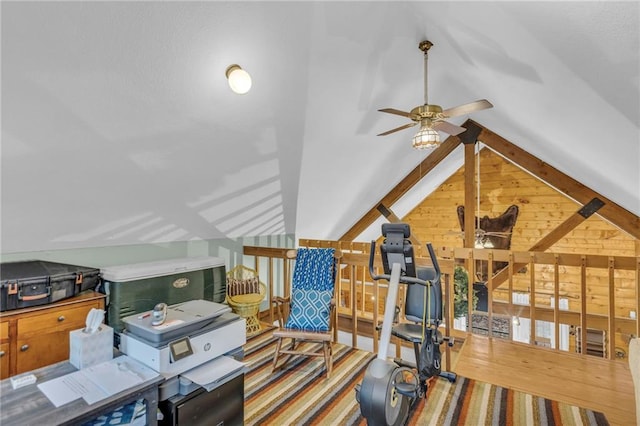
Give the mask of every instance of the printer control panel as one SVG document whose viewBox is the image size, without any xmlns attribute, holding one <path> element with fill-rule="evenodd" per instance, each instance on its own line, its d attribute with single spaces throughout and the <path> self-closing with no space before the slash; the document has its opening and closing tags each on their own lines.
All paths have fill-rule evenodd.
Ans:
<svg viewBox="0 0 640 426">
<path fill-rule="evenodd" d="M 168 344 L 170 351 L 170 362 L 175 362 L 185 358 L 189 356 L 194 354 L 191 343 L 189 337 L 185 337 L 173 341 Z"/>
</svg>

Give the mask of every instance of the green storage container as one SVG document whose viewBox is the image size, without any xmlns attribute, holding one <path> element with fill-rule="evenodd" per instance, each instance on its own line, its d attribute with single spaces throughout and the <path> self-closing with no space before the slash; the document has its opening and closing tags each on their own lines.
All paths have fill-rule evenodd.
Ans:
<svg viewBox="0 0 640 426">
<path fill-rule="evenodd" d="M 191 257 L 160 261 L 105 267 L 100 269 L 103 282 L 102 290 L 107 296 L 107 317 L 106 322 L 118 333 L 124 330 L 124 324 L 121 318 L 147 311 L 152 310 L 157 303 L 163 302 L 169 305 L 200 299 L 221 303 L 225 303 L 226 285 L 226 268 L 223 260 L 216 257 Z"/>
</svg>

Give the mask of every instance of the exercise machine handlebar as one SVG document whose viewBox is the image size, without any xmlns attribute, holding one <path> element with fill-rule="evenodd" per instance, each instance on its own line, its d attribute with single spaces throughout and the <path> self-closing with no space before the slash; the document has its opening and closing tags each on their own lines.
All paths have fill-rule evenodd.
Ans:
<svg viewBox="0 0 640 426">
<path fill-rule="evenodd" d="M 440 278 L 441 274 L 440 268 L 433 248 L 431 243 L 427 243 L 426 246 L 430 256 L 431 261 L 433 265 L 435 273 L 435 277 L 430 281 L 404 275 L 400 276 L 399 282 L 409 284 L 417 284 L 425 286 L 431 285 L 431 282 L 438 282 Z M 391 278 L 391 274 L 375 274 L 374 267 L 374 261 L 376 244 L 375 240 L 372 240 L 370 248 L 369 265 L 369 271 L 373 280 L 377 280 L 384 279 L 390 282 Z"/>
</svg>

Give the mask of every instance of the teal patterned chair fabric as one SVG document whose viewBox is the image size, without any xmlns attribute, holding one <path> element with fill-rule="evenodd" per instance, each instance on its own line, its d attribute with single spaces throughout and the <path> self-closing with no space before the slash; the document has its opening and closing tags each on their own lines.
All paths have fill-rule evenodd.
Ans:
<svg viewBox="0 0 640 426">
<path fill-rule="evenodd" d="M 272 333 L 278 340 L 273 362 L 273 371 L 280 369 L 288 362 L 292 355 L 321 356 L 325 358 L 327 377 L 331 374 L 332 365 L 333 317 L 335 284 L 337 272 L 336 253 L 334 249 L 315 249 L 301 248 L 296 251 L 295 260 L 295 266 L 291 288 L 291 298 L 274 298 L 280 328 Z M 283 344 L 284 339 L 290 339 L 292 344 L 286 349 Z M 287 356 L 282 363 L 278 365 L 279 360 L 283 355 Z"/>
<path fill-rule="evenodd" d="M 330 305 L 333 297 L 335 268 L 334 255 L 334 249 L 299 249 L 297 254 L 292 286 L 291 312 L 284 327 L 312 331 L 329 331 Z"/>
</svg>

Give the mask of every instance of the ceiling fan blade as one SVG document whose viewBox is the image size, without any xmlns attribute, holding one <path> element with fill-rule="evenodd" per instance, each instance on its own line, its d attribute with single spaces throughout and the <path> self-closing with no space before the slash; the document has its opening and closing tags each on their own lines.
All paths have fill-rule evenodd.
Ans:
<svg viewBox="0 0 640 426">
<path fill-rule="evenodd" d="M 450 123 L 445 121 L 439 121 L 434 123 L 432 127 L 436 130 L 444 132 L 454 136 L 466 131 L 466 128 L 461 127 Z"/>
<path fill-rule="evenodd" d="M 379 109 L 378 111 L 402 116 L 410 118 L 411 117 L 409 112 L 407 112 L 392 108 L 385 108 L 383 109 Z"/>
<path fill-rule="evenodd" d="M 402 130 L 407 128 L 412 127 L 418 124 L 419 123 L 414 122 L 413 123 L 409 123 L 407 124 L 393 129 L 379 134 L 376 136 L 383 136 Z"/>
<path fill-rule="evenodd" d="M 485 232 L 484 236 L 485 235 L 490 236 L 494 236 L 504 238 L 510 237 L 509 236 L 512 234 L 508 232 Z"/>
<path fill-rule="evenodd" d="M 461 115 L 469 114 L 469 113 L 493 107 L 491 103 L 485 99 L 481 99 L 473 102 L 447 109 L 442 112 L 445 117 L 453 117 Z"/>
</svg>

